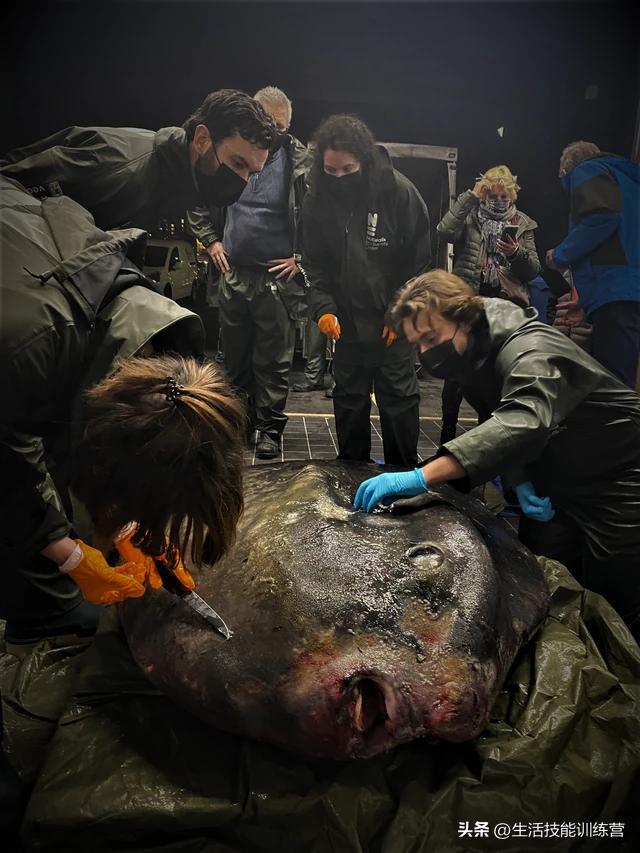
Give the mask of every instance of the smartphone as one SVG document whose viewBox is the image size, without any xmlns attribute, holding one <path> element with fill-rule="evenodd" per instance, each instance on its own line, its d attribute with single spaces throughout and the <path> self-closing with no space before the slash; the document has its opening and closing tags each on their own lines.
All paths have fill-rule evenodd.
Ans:
<svg viewBox="0 0 640 853">
<path fill-rule="evenodd" d="M 509 236 L 515 243 L 518 226 L 516 225 L 506 225 L 502 233 L 501 239 L 506 242 Z"/>
</svg>

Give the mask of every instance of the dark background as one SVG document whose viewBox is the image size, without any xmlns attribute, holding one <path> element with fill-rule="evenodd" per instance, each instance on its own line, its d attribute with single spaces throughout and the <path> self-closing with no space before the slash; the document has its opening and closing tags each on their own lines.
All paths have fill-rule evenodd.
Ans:
<svg viewBox="0 0 640 853">
<path fill-rule="evenodd" d="M 522 189 L 517 205 L 539 222 L 537 241 L 541 254 L 564 237 L 568 204 L 557 179 L 558 157 L 565 144 L 580 138 L 594 141 L 604 150 L 631 156 L 638 100 L 638 15 L 629 5 L 615 2 L 332 3 L 82 2 L 16 3 L 2 11 L 3 49 L 1 61 L 5 87 L 0 134 L 0 152 L 30 142 L 70 124 L 157 127 L 180 124 L 211 89 L 236 86 L 251 93 L 269 83 L 280 87 L 294 100 L 293 132 L 306 142 L 320 118 L 337 111 L 356 111 L 371 127 L 378 140 L 454 146 L 459 149 L 458 191 L 472 185 L 476 175 L 490 166 L 505 162 L 517 174 Z"/>
</svg>

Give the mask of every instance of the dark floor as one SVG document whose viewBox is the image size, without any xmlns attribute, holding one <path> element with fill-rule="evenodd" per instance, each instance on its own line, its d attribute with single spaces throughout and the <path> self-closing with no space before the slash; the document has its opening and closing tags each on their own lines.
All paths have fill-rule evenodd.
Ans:
<svg viewBox="0 0 640 853">
<path fill-rule="evenodd" d="M 284 432 L 280 460 L 285 461 L 313 459 L 334 459 L 337 454 L 337 447 L 332 400 L 321 391 L 302 393 L 290 392 L 286 409 L 289 420 Z M 440 398 L 442 382 L 431 378 L 423 378 L 419 373 L 420 395 L 420 435 L 418 447 L 418 458 L 425 459 L 432 455 L 437 446 L 441 427 L 441 405 Z M 372 458 L 380 463 L 384 461 L 380 424 L 376 406 L 372 400 L 371 430 L 372 434 Z M 471 427 L 476 423 L 475 412 L 463 401 L 458 428 L 459 433 Z M 290 377 L 290 386 L 304 379 L 304 363 L 297 356 Z M 247 451 L 247 465 L 268 464 L 274 460 L 258 460 L 255 455 L 256 434 L 253 448 Z M 329 385 L 331 377 L 327 376 L 325 382 Z"/>
</svg>

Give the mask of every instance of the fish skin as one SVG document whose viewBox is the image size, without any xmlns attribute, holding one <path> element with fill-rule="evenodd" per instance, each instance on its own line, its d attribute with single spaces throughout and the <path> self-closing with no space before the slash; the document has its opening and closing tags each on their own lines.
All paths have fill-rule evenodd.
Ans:
<svg viewBox="0 0 640 853">
<path fill-rule="evenodd" d="M 368 757 L 424 735 L 456 742 L 475 738 L 487 724 L 492 705 L 516 653 L 547 613 L 549 594 L 537 561 L 506 526 L 477 501 L 446 486 L 394 505 L 393 511 L 355 512 L 351 503 L 360 481 L 380 471 L 379 465 L 338 462 L 279 463 L 248 469 L 245 475 L 245 508 L 233 551 L 199 577 L 197 591 L 225 620 L 234 634 L 228 642 L 166 590 L 149 590 L 142 599 L 120 605 L 121 622 L 134 658 L 153 683 L 190 712 L 220 728 L 268 742 L 305 755 L 336 759 Z"/>
</svg>

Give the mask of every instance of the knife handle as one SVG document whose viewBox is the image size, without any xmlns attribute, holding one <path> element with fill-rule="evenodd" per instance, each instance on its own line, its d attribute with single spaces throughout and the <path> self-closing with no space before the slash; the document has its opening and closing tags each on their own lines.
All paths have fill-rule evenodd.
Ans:
<svg viewBox="0 0 640 853">
<path fill-rule="evenodd" d="M 163 583 L 164 588 L 168 591 L 178 596 L 182 597 L 186 595 L 189 591 L 180 581 L 175 574 L 166 564 L 163 560 L 158 559 L 154 559 L 154 563 L 157 571 Z"/>
</svg>

